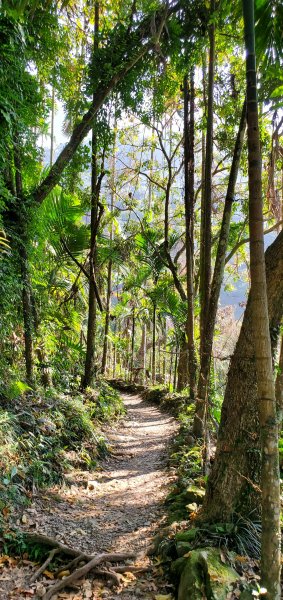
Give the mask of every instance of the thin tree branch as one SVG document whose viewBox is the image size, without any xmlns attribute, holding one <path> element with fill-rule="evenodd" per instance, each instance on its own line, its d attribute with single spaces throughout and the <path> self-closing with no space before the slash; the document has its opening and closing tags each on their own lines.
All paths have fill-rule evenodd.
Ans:
<svg viewBox="0 0 283 600">
<path fill-rule="evenodd" d="M 250 241 L 249 237 L 239 241 L 232 249 L 225 259 L 225 264 L 227 264 L 228 263 L 239 248 Z M 264 236 L 265 235 L 275 230 L 281 225 L 283 224 L 283 220 L 281 220 L 274 225 L 267 229 L 263 231 Z"/>
</svg>

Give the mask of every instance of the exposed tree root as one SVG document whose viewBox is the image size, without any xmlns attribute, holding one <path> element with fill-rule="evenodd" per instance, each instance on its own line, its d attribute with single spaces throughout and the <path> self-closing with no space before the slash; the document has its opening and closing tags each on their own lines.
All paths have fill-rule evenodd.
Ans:
<svg viewBox="0 0 283 600">
<path fill-rule="evenodd" d="M 92 556 L 81 552 L 61 543 L 55 539 L 42 534 L 36 533 L 32 533 L 24 531 L 22 533 L 25 540 L 29 543 L 33 544 L 37 544 L 41 546 L 45 546 L 58 549 L 60 550 L 62 554 L 75 558 L 79 556 L 83 557 L 83 559 L 87 560 L 91 560 Z"/>
<path fill-rule="evenodd" d="M 82 555 L 76 556 L 73 560 L 68 563 L 64 565 L 62 565 L 54 572 L 54 576 L 56 577 L 61 573 L 64 571 L 69 571 L 76 567 L 80 562 L 84 561 L 84 558 L 82 558 Z"/>
<path fill-rule="evenodd" d="M 121 580 L 119 576 L 114 570 L 114 568 L 112 568 L 110 569 L 105 570 L 101 569 L 95 569 L 94 573 L 100 577 L 105 577 L 112 580 L 112 586 L 119 586 L 121 582 Z"/>
<path fill-rule="evenodd" d="M 112 563 L 124 561 L 135 556 L 133 553 L 108 553 L 93 555 L 89 555 L 65 545 L 55 539 L 49 537 L 41 534 L 24 532 L 25 539 L 30 543 L 37 544 L 53 548 L 44 563 L 34 574 L 31 579 L 31 583 L 35 582 L 53 560 L 54 556 L 61 554 L 73 557 L 71 561 L 64 565 L 60 566 L 54 574 L 55 577 L 66 571 L 75 570 L 67 576 L 60 580 L 50 586 L 43 597 L 43 600 L 50 600 L 54 594 L 66 587 L 74 586 L 73 584 L 93 570 L 96 575 L 106 577 L 112 581 L 112 585 L 119 586 L 120 582 L 119 572 L 124 572 L 136 570 L 143 570 L 138 567 L 124 565 L 121 567 L 114 567 L 99 569 L 95 568 L 104 563 Z M 77 568 L 80 563 L 86 563 Z"/>
<path fill-rule="evenodd" d="M 45 570 L 50 563 L 51 563 L 53 559 L 56 554 L 60 553 L 60 551 L 58 548 L 54 548 L 49 554 L 48 557 L 41 567 L 37 570 L 31 578 L 30 583 L 34 583 L 38 578 Z"/>
<path fill-rule="evenodd" d="M 62 589 L 68 586 L 86 575 L 93 569 L 97 566 L 104 562 L 117 562 L 122 561 L 129 558 L 133 556 L 132 554 L 110 554 L 106 553 L 95 556 L 88 562 L 84 565 L 76 570 L 68 576 L 59 581 L 50 587 L 49 589 L 43 597 L 43 600 L 50 600 L 52 596 Z M 109 571 L 103 571 L 103 575 L 108 576 L 114 579 L 115 574 L 115 583 L 119 583 L 119 579 L 117 575 L 113 572 Z"/>
<path fill-rule="evenodd" d="M 122 565 L 124 566 L 119 566 L 111 567 L 111 570 L 117 573 L 121 574 L 129 572 L 132 573 L 142 573 L 151 571 L 153 567 L 152 566 L 142 567 L 137 566 L 133 565 Z"/>
</svg>

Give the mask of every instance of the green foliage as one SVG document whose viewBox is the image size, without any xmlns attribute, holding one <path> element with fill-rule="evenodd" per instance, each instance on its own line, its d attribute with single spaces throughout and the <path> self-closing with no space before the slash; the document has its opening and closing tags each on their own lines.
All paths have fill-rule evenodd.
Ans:
<svg viewBox="0 0 283 600">
<path fill-rule="evenodd" d="M 87 397 L 87 406 L 92 419 L 103 422 L 107 422 L 125 415 L 125 408 L 119 393 L 111 387 L 102 379 L 97 382 L 98 391 L 88 390 L 86 391 Z"/>
<path fill-rule="evenodd" d="M 261 524 L 250 519 L 235 515 L 233 521 L 228 523 L 201 524 L 195 529 L 189 529 L 181 533 L 176 536 L 177 542 L 184 540 L 188 543 L 188 550 L 206 546 L 219 547 L 236 552 L 239 556 L 247 556 L 258 559 L 260 555 L 260 546 Z"/>
<path fill-rule="evenodd" d="M 21 389 L 21 382 L 15 382 L 13 390 L 20 389 L 22 397 L 13 395 L 6 399 L 7 408 L 0 408 L 0 451 L 1 457 L 0 508 L 15 503 L 25 502 L 26 494 L 32 485 L 41 486 L 62 480 L 74 461 L 90 469 L 96 466 L 98 458 L 107 451 L 107 442 L 99 430 L 98 421 L 110 421 L 124 414 L 124 410 L 120 395 L 107 384 L 101 380 L 97 390 L 89 390 L 85 396 L 78 394 L 72 397 L 52 391 L 45 393 L 41 390 L 36 393 Z"/>
</svg>

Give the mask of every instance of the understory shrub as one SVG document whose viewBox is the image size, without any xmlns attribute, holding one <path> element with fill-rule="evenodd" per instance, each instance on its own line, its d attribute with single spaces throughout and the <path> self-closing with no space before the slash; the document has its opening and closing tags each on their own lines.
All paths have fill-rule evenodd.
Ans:
<svg viewBox="0 0 283 600">
<path fill-rule="evenodd" d="M 87 469 L 95 468 L 99 457 L 107 452 L 107 440 L 100 430 L 102 423 L 118 417 L 125 412 L 121 397 L 109 385 L 101 380 L 96 389 L 88 390 L 86 394 L 79 393 L 68 395 L 51 390 L 33 390 L 24 388 L 15 398 L 13 393 L 1 398 L 0 420 L 0 511 L 9 505 L 23 503 L 34 486 L 39 487 L 62 481 L 66 473 L 74 462 Z"/>
</svg>

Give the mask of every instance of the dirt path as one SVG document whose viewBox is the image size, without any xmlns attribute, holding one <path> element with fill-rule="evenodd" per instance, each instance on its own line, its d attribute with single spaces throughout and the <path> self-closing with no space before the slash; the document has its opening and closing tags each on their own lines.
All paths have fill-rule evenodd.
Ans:
<svg viewBox="0 0 283 600">
<path fill-rule="evenodd" d="M 149 564 L 146 552 L 152 541 L 153 534 L 162 526 L 166 517 L 162 504 L 166 496 L 169 484 L 175 476 L 167 469 L 168 457 L 168 445 L 177 429 L 174 419 L 135 395 L 125 395 L 124 400 L 127 410 L 127 415 L 119 424 L 107 429 L 106 433 L 112 448 L 112 455 L 102 463 L 101 470 L 91 474 L 81 471 L 73 472 L 71 486 L 62 488 L 55 488 L 35 498 L 32 506 L 25 511 L 28 520 L 26 529 L 39 531 L 90 554 L 102 551 L 134 551 L 138 558 L 138 564 Z M 104 598 L 111 600 L 133 600 L 140 597 L 146 600 L 154 599 L 157 594 L 168 594 L 170 589 L 164 580 L 162 570 L 159 568 L 159 577 L 153 572 L 135 577 L 125 577 L 119 590 L 112 591 L 105 582 L 86 581 L 78 592 L 58 595 L 58 599 L 62 597 L 79 600 Z M 22 597 L 11 594 L 7 597 Z"/>
</svg>

